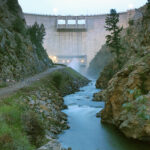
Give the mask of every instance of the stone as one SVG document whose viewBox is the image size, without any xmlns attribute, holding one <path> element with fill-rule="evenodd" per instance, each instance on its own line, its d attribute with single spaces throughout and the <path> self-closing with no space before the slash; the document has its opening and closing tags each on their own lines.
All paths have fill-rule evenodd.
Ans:
<svg viewBox="0 0 150 150">
<path fill-rule="evenodd" d="M 34 100 L 30 100 L 29 104 L 32 105 L 36 104 L 35 103 L 35 101 Z"/>
<path fill-rule="evenodd" d="M 61 150 L 61 146 L 58 141 L 53 139 L 53 140 L 50 141 L 50 142 L 38 149 L 36 150 Z"/>
<path fill-rule="evenodd" d="M 97 112 L 99 113 L 96 113 L 96 117 L 99 118 L 101 117 L 101 112 Z"/>
<path fill-rule="evenodd" d="M 95 93 L 93 96 L 93 101 L 105 101 L 105 91 L 104 90 L 102 91 L 98 92 L 100 93 Z"/>
</svg>

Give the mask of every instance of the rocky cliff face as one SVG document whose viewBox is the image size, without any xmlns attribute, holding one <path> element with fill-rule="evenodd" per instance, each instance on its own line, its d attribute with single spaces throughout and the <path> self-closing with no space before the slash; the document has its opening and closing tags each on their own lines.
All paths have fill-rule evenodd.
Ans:
<svg viewBox="0 0 150 150">
<path fill-rule="evenodd" d="M 99 52 L 98 52 L 90 63 L 90 64 L 88 68 L 88 72 L 87 70 L 88 75 L 92 76 L 90 77 L 98 78 L 98 77 L 100 73 L 107 64 L 109 64 L 109 63 L 112 59 L 113 57 L 111 53 L 110 52 L 110 51 L 106 45 L 103 45 Z"/>
<path fill-rule="evenodd" d="M 107 88 L 101 92 L 95 95 L 96 100 L 105 100 L 106 104 L 105 108 L 101 111 L 102 122 L 105 122 L 113 124 L 119 128 L 126 136 L 131 138 L 150 141 L 150 82 L 150 78 L 149 80 L 150 72 L 150 42 L 149 44 L 150 38 L 150 7 L 148 4 L 140 10 L 142 15 L 141 19 L 135 20 L 131 20 L 129 28 L 127 29 L 124 37 L 122 37 L 122 43 L 125 49 L 124 56 L 126 59 L 121 69 L 114 74 L 112 78 L 108 82 Z M 99 87 L 103 87 L 100 84 Z"/>
<path fill-rule="evenodd" d="M 150 82 L 149 78 L 150 74 L 150 56 L 149 54 L 144 57 L 140 59 L 139 59 L 132 63 L 127 65 L 120 71 L 116 74 L 114 76 L 109 82 L 108 88 L 107 89 L 103 91 L 103 95 L 105 95 L 106 104 L 105 108 L 102 112 L 101 114 L 102 118 L 102 121 L 105 122 L 111 123 L 115 125 L 128 137 L 136 138 L 144 140 L 149 140 L 150 134 L 149 129 L 150 131 L 150 111 L 149 107 L 150 101 Z"/>
<path fill-rule="evenodd" d="M 52 64 L 51 60 L 48 57 L 46 52 L 44 48 L 40 48 L 40 50 L 31 42 L 30 37 L 28 34 L 28 29 L 25 23 L 21 8 L 20 7 L 17 0 L 0 0 L 0 53 L 0 81 L 7 80 L 19 80 L 27 76 L 32 75 L 38 72 L 40 72 L 51 66 Z"/>
</svg>

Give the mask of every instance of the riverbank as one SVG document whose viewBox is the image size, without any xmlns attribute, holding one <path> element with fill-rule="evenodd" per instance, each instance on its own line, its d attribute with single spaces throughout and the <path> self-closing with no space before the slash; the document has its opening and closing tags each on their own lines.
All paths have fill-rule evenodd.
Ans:
<svg viewBox="0 0 150 150">
<path fill-rule="evenodd" d="M 149 144 L 145 143 L 146 142 L 141 142 L 126 138 L 126 137 L 117 130 L 114 126 L 106 124 L 101 123 L 99 118 L 96 118 L 96 113 L 103 109 L 105 104 L 104 102 L 96 102 L 92 101 L 93 97 L 93 93 L 100 91 L 95 87 L 95 81 L 91 81 L 88 85 L 83 87 L 77 92 L 73 94 L 65 96 L 64 99 L 65 104 L 69 107 L 69 108 L 62 111 L 68 115 L 68 121 L 70 128 L 59 135 L 59 140 L 63 147 L 70 147 L 74 150 L 149 150 Z"/>
<path fill-rule="evenodd" d="M 57 135 L 64 130 L 70 128 L 67 124 L 67 116 L 61 110 L 67 107 L 64 104 L 63 96 L 72 93 L 76 91 L 82 86 L 86 85 L 89 81 L 84 77 L 75 71 L 70 68 L 65 68 L 59 69 L 54 71 L 40 79 L 37 80 L 27 87 L 23 87 L 11 95 L 6 98 L 1 99 L 0 104 L 0 114 L 1 118 L 0 123 L 0 146 L 1 150 L 20 149 L 25 148 L 23 149 L 32 150 L 38 148 L 43 145 L 51 142 L 56 140 L 53 139 L 57 139 Z M 58 145 L 54 144 L 52 145 L 58 147 Z M 47 150 L 51 148 L 47 147 Z"/>
</svg>

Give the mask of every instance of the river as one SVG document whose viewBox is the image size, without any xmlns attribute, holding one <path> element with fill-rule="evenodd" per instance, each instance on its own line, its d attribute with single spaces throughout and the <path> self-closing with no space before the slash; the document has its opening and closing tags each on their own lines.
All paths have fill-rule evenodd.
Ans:
<svg viewBox="0 0 150 150">
<path fill-rule="evenodd" d="M 100 111 L 104 106 L 104 102 L 92 102 L 93 94 L 99 91 L 95 87 L 95 82 L 93 81 L 86 86 L 80 89 L 80 91 L 71 95 L 64 97 L 65 103 L 68 107 L 69 108 L 63 111 L 68 115 L 68 120 L 70 128 L 70 129 L 63 132 L 59 137 L 59 141 L 62 145 L 64 147 L 72 147 L 72 150 L 150 150 L 150 145 L 140 142 L 135 141 L 130 139 L 128 139 L 122 134 L 114 127 L 111 125 L 101 124 L 100 119 L 101 118 L 96 118 L 96 113 Z"/>
</svg>

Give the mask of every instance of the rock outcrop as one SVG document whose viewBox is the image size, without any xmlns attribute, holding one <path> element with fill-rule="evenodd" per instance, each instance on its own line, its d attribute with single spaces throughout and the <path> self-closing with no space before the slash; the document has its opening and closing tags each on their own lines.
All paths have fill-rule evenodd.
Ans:
<svg viewBox="0 0 150 150">
<path fill-rule="evenodd" d="M 135 139 L 146 140 L 150 140 L 150 108 L 149 110 L 150 102 L 150 78 L 149 80 L 150 72 L 150 54 L 149 54 L 144 57 L 139 60 L 138 60 L 132 64 L 126 66 L 120 71 L 116 74 L 114 76 L 109 82 L 108 89 L 104 90 L 106 103 L 105 109 L 101 112 L 102 122 L 106 122 L 111 123 L 118 127 L 127 137 L 131 137 Z"/>
<path fill-rule="evenodd" d="M 10 81 L 15 80 L 20 80 L 26 77 L 34 74 L 43 71 L 52 65 L 52 63 L 43 47 L 38 48 L 36 45 L 31 42 L 31 39 L 29 34 L 28 33 L 28 28 L 26 25 L 24 17 L 21 9 L 19 5 L 17 0 L 0 0 L 0 53 L 0 82 L 8 80 Z"/>
<path fill-rule="evenodd" d="M 150 38 L 150 4 L 148 4 L 140 9 L 142 16 L 136 20 L 130 20 L 129 24 L 131 25 L 126 30 L 126 34 L 122 38 L 122 44 L 125 50 L 123 55 L 126 60 L 122 66 L 122 68 L 118 70 L 116 69 L 114 74 L 107 82 L 107 86 L 102 85 L 100 81 L 97 81 L 98 87 L 102 87 L 104 89 L 99 93 L 95 94 L 95 100 L 105 100 L 106 102 L 105 108 L 101 111 L 101 121 L 112 124 L 119 128 L 121 132 L 123 132 L 125 136 L 135 139 L 146 141 L 150 141 L 150 78 L 149 80 L 150 72 L 150 42 L 149 44 Z M 103 74 L 107 74 L 105 69 Z"/>
</svg>

